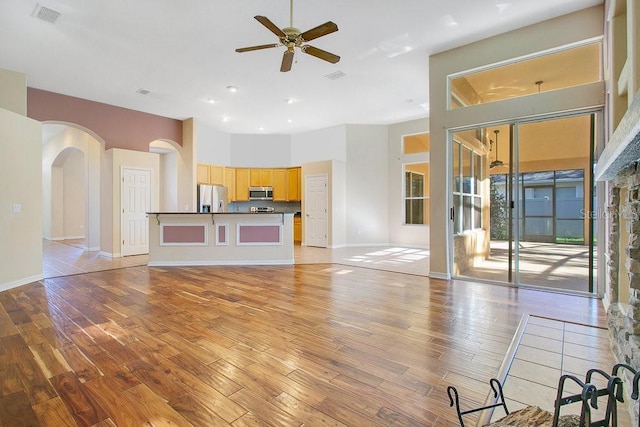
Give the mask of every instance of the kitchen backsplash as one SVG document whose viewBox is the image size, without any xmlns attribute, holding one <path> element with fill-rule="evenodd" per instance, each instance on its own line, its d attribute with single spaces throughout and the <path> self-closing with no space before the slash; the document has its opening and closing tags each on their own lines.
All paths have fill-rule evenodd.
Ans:
<svg viewBox="0 0 640 427">
<path fill-rule="evenodd" d="M 228 208 L 228 212 L 250 212 L 250 207 L 273 207 L 276 212 L 288 212 L 295 213 L 301 211 L 301 202 L 288 202 L 260 201 L 237 201 L 229 203 Z"/>
</svg>

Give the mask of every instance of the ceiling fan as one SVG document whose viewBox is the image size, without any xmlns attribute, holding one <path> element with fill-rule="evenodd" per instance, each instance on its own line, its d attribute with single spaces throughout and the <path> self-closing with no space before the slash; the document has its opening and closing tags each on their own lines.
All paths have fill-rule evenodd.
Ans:
<svg viewBox="0 0 640 427">
<path fill-rule="evenodd" d="M 260 45 L 236 49 L 236 52 L 244 52 L 272 48 L 285 45 L 286 49 L 284 53 L 280 70 L 282 72 L 287 72 L 291 70 L 294 56 L 294 51 L 297 46 L 303 52 L 334 64 L 340 60 L 340 57 L 334 54 L 309 45 L 305 43 L 325 35 L 338 31 L 337 25 L 332 20 L 304 32 L 293 26 L 293 0 L 290 0 L 290 26 L 280 29 L 270 20 L 267 17 L 258 15 L 254 18 L 278 37 L 279 43 Z"/>
</svg>

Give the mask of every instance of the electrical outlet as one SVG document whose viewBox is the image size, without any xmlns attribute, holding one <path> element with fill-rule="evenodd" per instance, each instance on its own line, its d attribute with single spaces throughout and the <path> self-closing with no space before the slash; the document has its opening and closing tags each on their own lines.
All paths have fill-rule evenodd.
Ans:
<svg viewBox="0 0 640 427">
<path fill-rule="evenodd" d="M 21 213 L 21 204 L 19 203 L 14 203 L 12 207 L 13 214 L 14 213 Z"/>
</svg>

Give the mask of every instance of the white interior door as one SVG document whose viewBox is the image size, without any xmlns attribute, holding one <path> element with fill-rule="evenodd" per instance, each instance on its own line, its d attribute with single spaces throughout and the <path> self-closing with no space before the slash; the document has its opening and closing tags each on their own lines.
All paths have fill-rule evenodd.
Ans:
<svg viewBox="0 0 640 427">
<path fill-rule="evenodd" d="M 305 203 L 305 240 L 305 246 L 327 247 L 327 212 L 328 208 L 327 187 L 327 175 L 311 175 L 305 177 L 305 193 L 304 197 Z"/>
<path fill-rule="evenodd" d="M 149 252 L 148 234 L 149 232 L 147 212 L 148 212 L 151 204 L 151 171 L 140 169 L 122 168 L 121 173 L 121 204 L 122 208 L 121 225 L 122 245 L 121 250 L 122 256 L 144 254 Z"/>
</svg>

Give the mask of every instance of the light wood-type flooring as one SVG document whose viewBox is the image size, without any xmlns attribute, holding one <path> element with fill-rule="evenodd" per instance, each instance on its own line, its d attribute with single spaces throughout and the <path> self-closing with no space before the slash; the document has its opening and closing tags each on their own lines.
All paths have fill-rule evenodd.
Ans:
<svg viewBox="0 0 640 427">
<path fill-rule="evenodd" d="M 151 268 L 143 265 L 51 278 L 0 293 L 0 426 L 434 426 L 459 425 L 445 391 L 452 384 L 460 391 L 462 407 L 480 407 L 489 392 L 488 380 L 497 374 L 523 315 L 601 327 L 605 326 L 605 313 L 598 299 L 468 282 L 446 282 L 419 275 L 341 264 L 326 263 L 283 266 Z M 469 416 L 466 425 L 475 425 L 476 414 Z M 534 332 L 546 338 L 540 328 Z"/>
</svg>

